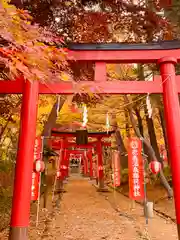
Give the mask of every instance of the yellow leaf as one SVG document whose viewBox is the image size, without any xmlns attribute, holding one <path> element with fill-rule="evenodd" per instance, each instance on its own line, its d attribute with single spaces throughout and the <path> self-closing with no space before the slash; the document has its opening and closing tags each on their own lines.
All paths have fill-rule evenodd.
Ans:
<svg viewBox="0 0 180 240">
<path fill-rule="evenodd" d="M 65 5 L 68 6 L 72 5 L 71 4 L 71 2 L 69 1 L 65 1 Z"/>
<path fill-rule="evenodd" d="M 61 79 L 64 81 L 69 81 L 70 79 L 68 74 L 64 73 L 61 74 Z"/>
</svg>

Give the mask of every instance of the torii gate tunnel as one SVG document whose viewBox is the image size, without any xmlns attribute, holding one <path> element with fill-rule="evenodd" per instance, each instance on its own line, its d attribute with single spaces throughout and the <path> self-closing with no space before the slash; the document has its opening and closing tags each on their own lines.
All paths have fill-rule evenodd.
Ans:
<svg viewBox="0 0 180 240">
<path fill-rule="evenodd" d="M 95 62 L 94 81 L 77 83 L 82 86 L 88 85 L 95 92 L 102 94 L 125 94 L 162 93 L 163 97 L 166 125 L 169 147 L 171 158 L 171 163 L 176 213 L 178 231 L 180 240 L 180 149 L 180 135 L 177 129 L 180 122 L 180 112 L 178 94 L 180 91 L 180 85 L 179 78 L 175 72 L 175 64 L 180 61 L 180 42 L 163 42 L 159 44 L 114 44 L 76 44 L 69 47 L 68 55 L 72 59 L 80 61 Z M 18 152 L 16 164 L 13 199 L 12 208 L 11 225 L 9 240 L 28 240 L 27 230 L 28 231 L 30 207 L 33 163 L 34 144 L 35 140 L 38 99 L 38 94 L 73 94 L 74 92 L 72 83 L 68 82 L 64 83 L 58 83 L 46 85 L 35 82 L 24 81 L 20 78 L 15 81 L 0 81 L 0 93 L 13 94 L 23 94 L 21 114 L 21 121 Z M 156 63 L 160 68 L 161 77 L 155 78 L 153 82 L 139 81 L 114 81 L 108 82 L 106 75 L 106 63 Z"/>
<path fill-rule="evenodd" d="M 49 144 L 53 150 L 60 150 L 60 159 L 58 168 L 59 182 L 57 192 L 63 185 L 63 180 L 67 177 L 68 173 L 69 160 L 70 154 L 79 154 L 82 156 L 84 164 L 84 174 L 87 175 L 88 173 L 91 178 L 93 177 L 92 160 L 92 149 L 96 148 L 96 152 L 98 159 L 97 163 L 98 167 L 98 172 L 99 190 L 103 190 L 104 186 L 104 181 L 103 176 L 104 178 L 103 167 L 103 156 L 102 147 L 105 146 L 111 146 L 111 143 L 103 141 L 103 138 L 109 138 L 114 132 L 115 131 L 106 132 L 88 133 L 87 131 L 87 137 L 94 138 L 97 140 L 95 141 L 89 142 L 86 144 L 77 144 L 73 142 L 68 141 L 68 138 L 71 138 L 76 137 L 76 132 L 62 132 L 55 130 L 57 129 L 52 129 L 51 134 L 51 136 L 55 137 L 57 139 L 50 139 Z M 89 160 L 89 170 L 88 167 L 88 158 Z M 71 147 L 76 148 L 72 150 L 71 151 Z M 86 152 L 86 157 L 85 155 Z"/>
</svg>

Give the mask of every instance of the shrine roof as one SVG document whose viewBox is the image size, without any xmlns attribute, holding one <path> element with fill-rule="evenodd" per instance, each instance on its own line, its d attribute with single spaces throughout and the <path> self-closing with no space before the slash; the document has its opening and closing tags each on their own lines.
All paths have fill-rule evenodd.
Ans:
<svg viewBox="0 0 180 240">
<path fill-rule="evenodd" d="M 68 45 L 68 49 L 71 50 L 75 51 L 94 50 L 135 50 L 165 50 L 180 49 L 180 41 L 176 40 L 171 40 L 169 41 L 163 41 L 147 43 L 136 43 L 132 44 L 124 43 L 69 43 Z"/>
</svg>

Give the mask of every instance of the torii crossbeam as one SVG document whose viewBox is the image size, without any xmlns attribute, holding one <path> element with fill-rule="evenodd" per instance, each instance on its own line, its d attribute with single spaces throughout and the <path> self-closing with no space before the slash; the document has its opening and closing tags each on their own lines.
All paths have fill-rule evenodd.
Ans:
<svg viewBox="0 0 180 240">
<path fill-rule="evenodd" d="M 163 90 L 162 81 L 160 76 L 155 76 L 153 81 L 123 81 L 119 80 L 115 81 L 108 81 L 104 80 L 100 82 L 94 81 L 82 81 L 75 83 L 69 82 L 51 83 L 43 84 L 39 83 L 39 94 L 56 94 L 71 95 L 77 92 L 93 92 L 99 94 L 144 94 L 148 92 L 154 94 L 162 94 Z M 23 79 L 18 79 L 14 81 L 0 81 L 0 93 L 5 94 L 23 94 Z M 176 76 L 177 91 L 180 93 L 180 76 Z"/>
</svg>

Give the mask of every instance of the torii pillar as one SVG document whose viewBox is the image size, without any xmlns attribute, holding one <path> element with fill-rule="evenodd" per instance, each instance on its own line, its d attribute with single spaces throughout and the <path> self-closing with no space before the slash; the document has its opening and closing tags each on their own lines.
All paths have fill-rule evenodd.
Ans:
<svg viewBox="0 0 180 240">
<path fill-rule="evenodd" d="M 84 163 L 84 176 L 87 177 L 89 173 L 88 172 L 88 152 L 86 151 L 85 150 L 83 155 Z"/>
<path fill-rule="evenodd" d="M 66 171 L 67 173 L 66 166 L 66 157 L 65 159 L 67 143 L 65 142 L 67 142 L 65 138 L 63 137 L 61 141 L 61 155 L 58 168 L 59 168 L 58 170 L 60 173 L 60 175 L 57 180 L 56 188 L 56 192 L 58 193 L 64 191 L 63 188 L 63 182 L 66 176 Z"/>
<path fill-rule="evenodd" d="M 21 120 L 18 149 L 15 172 L 13 197 L 11 218 L 10 229 L 9 240 L 28 240 L 28 230 L 30 210 L 31 194 L 32 176 L 33 166 L 34 152 L 34 148 L 36 132 L 36 123 L 38 104 L 38 90 L 39 86 L 38 81 L 30 82 L 25 80 L 23 88 L 23 96 L 21 110 Z"/>
<path fill-rule="evenodd" d="M 89 167 L 89 174 L 91 180 L 93 177 L 93 168 L 92 155 L 92 149 L 88 151 Z"/>
<path fill-rule="evenodd" d="M 103 164 L 103 160 L 102 145 L 101 138 L 98 138 L 98 141 L 96 147 L 97 145 L 97 150 L 98 162 L 97 160 L 98 168 L 98 175 L 99 189 L 100 191 L 104 189 L 104 177 Z"/>
<path fill-rule="evenodd" d="M 176 59 L 170 57 L 166 57 L 159 60 L 161 76 L 162 76 L 163 91 L 163 95 L 164 109 L 166 125 L 168 141 L 169 145 L 171 165 L 172 177 L 174 194 L 174 198 L 176 213 L 177 226 L 179 239 L 180 240 L 180 135 L 178 129 L 180 122 L 180 110 L 178 93 L 176 83 L 175 63 L 177 63 Z"/>
</svg>

